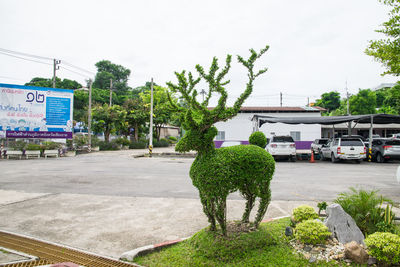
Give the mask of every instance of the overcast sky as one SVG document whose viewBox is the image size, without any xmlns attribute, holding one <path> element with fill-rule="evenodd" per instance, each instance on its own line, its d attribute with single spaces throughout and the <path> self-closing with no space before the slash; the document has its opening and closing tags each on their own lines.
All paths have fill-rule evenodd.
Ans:
<svg viewBox="0 0 400 267">
<path fill-rule="evenodd" d="M 55 58 L 96 73 L 95 62 L 106 59 L 129 68 L 132 72 L 129 83 L 131 87 L 141 86 L 153 76 L 156 83 L 163 85 L 168 81 L 175 81 L 174 71 L 189 70 L 194 71 L 195 64 L 202 64 L 207 70 L 213 56 L 218 56 L 222 65 L 226 54 L 247 56 L 249 48 L 260 49 L 269 44 L 270 49 L 258 63 L 258 67 L 268 67 L 269 71 L 256 81 L 252 96 L 246 101 L 245 106 L 279 106 L 279 92 L 283 92 L 283 106 L 303 106 L 307 104 L 307 96 L 313 101 L 325 92 L 335 90 L 345 95 L 346 79 L 350 93 L 357 93 L 359 88 L 373 88 L 384 82 L 397 82 L 396 77 L 380 75 L 385 69 L 371 57 L 363 54 L 369 40 L 383 38 L 383 34 L 374 32 L 388 17 L 389 8 L 374 0 L 340 0 L 332 1 L 310 0 L 301 1 L 293 0 L 282 1 L 274 0 L 255 1 L 213 0 L 191 1 L 187 0 L 151 1 L 104 1 L 0 0 L 0 48 L 51 58 Z M 23 84 L 34 77 L 52 77 L 52 66 L 24 60 L 0 54 L 0 83 Z M 231 83 L 227 88 L 231 100 L 245 90 L 246 74 L 235 59 L 229 76 Z M 61 68 L 56 75 L 61 78 L 75 79 L 83 84 L 87 78 Z M 62 63 L 61 67 L 81 72 Z"/>
</svg>

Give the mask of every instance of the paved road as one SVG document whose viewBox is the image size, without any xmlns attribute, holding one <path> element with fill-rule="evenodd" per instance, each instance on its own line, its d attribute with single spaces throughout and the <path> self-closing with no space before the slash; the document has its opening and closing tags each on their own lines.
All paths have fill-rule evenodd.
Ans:
<svg viewBox="0 0 400 267">
<path fill-rule="evenodd" d="M 60 193 L 89 194 L 111 196 L 147 197 L 182 198 L 198 199 L 197 189 L 192 186 L 188 173 L 193 159 L 151 158 L 132 158 L 132 151 L 101 152 L 69 158 L 30 160 L 0 160 L 0 189 L 21 191 L 36 193 Z M 313 164 L 301 160 L 295 163 L 287 162 L 277 162 L 276 171 L 271 186 L 273 200 L 333 200 L 339 192 L 345 191 L 350 187 L 355 187 L 369 189 L 379 189 L 380 193 L 400 203 L 400 186 L 394 177 L 399 163 L 380 164 L 364 162 L 360 164 L 349 162 L 343 163 L 317 162 Z M 240 195 L 235 194 L 230 199 L 240 199 Z"/>
</svg>

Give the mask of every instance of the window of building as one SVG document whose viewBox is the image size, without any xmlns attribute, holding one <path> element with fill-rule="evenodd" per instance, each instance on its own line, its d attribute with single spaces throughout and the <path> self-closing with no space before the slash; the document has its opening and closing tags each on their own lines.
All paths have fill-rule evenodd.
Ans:
<svg viewBox="0 0 400 267">
<path fill-rule="evenodd" d="M 225 131 L 218 131 L 216 138 L 216 140 L 225 140 Z"/>
<path fill-rule="evenodd" d="M 291 130 L 290 135 L 293 139 L 295 141 L 300 141 L 301 139 L 301 132 L 299 131 L 292 131 Z"/>
</svg>

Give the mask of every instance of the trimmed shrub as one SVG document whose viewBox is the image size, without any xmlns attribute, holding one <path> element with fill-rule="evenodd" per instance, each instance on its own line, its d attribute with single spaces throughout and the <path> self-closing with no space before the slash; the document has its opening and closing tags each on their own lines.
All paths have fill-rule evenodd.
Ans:
<svg viewBox="0 0 400 267">
<path fill-rule="evenodd" d="M 169 145 L 169 143 L 167 139 L 163 138 L 161 139 L 159 140 L 161 141 L 157 141 L 153 142 L 153 147 L 168 147 Z"/>
<path fill-rule="evenodd" d="M 306 220 L 314 219 L 318 218 L 318 214 L 317 213 L 314 209 L 313 207 L 306 205 L 302 205 L 294 209 L 293 210 L 293 217 L 296 223 L 297 222 L 302 222 Z"/>
<path fill-rule="evenodd" d="M 341 205 L 345 212 L 349 214 L 355 221 L 357 225 L 364 234 L 364 235 L 368 235 L 378 231 L 380 226 L 381 228 L 383 223 L 392 224 L 393 219 L 395 215 L 391 212 L 388 217 L 388 214 L 382 206 L 383 202 L 387 202 L 392 205 L 393 203 L 391 200 L 377 194 L 378 191 L 373 191 L 357 190 L 354 188 L 350 188 L 351 192 L 340 193 L 338 197 L 334 202 L 335 202 Z"/>
<path fill-rule="evenodd" d="M 376 232 L 376 233 L 369 235 L 364 241 L 368 248 L 369 254 L 374 257 L 378 260 L 386 263 L 387 264 L 395 264 L 400 262 L 400 236 L 390 233 Z"/>
<path fill-rule="evenodd" d="M 115 138 L 115 142 L 120 145 L 123 146 L 128 146 L 130 145 L 130 141 L 126 138 L 124 137 L 120 137 L 116 139 Z"/>
<path fill-rule="evenodd" d="M 100 141 L 99 143 L 99 147 L 101 151 L 114 150 L 120 150 L 120 145 L 118 144 L 114 141 L 112 141 L 108 143 L 104 141 Z"/>
<path fill-rule="evenodd" d="M 267 139 L 264 133 L 259 131 L 255 131 L 257 132 L 252 133 L 249 138 L 249 142 L 250 144 L 258 146 L 264 149 L 266 147 L 267 143 Z"/>
<path fill-rule="evenodd" d="M 38 144 L 28 144 L 26 148 L 26 150 L 41 150 L 41 146 Z"/>
<path fill-rule="evenodd" d="M 178 142 L 176 141 L 178 141 L 176 137 L 172 136 L 169 136 L 168 139 L 169 143 L 174 144 Z"/>
<path fill-rule="evenodd" d="M 331 237 L 331 232 L 329 232 L 328 227 L 323 224 L 323 223 L 316 220 L 307 220 L 297 224 L 297 225 L 295 229 L 295 238 L 300 241 L 307 244 L 320 244 L 324 242 L 330 235 Z"/>
<path fill-rule="evenodd" d="M 145 141 L 140 141 L 136 142 L 134 141 L 130 143 L 129 148 L 132 149 L 143 149 L 147 147 L 147 142 Z"/>
<path fill-rule="evenodd" d="M 11 147 L 15 150 L 21 151 L 25 150 L 25 149 L 27 145 L 27 143 L 22 140 L 17 140 L 19 141 L 14 141 L 11 145 Z"/>
</svg>

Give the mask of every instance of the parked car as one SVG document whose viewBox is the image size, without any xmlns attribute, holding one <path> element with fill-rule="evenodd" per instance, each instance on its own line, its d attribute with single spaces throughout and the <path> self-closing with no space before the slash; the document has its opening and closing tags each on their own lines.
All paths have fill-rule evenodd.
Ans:
<svg viewBox="0 0 400 267">
<path fill-rule="evenodd" d="M 273 159 L 282 158 L 287 158 L 291 160 L 292 161 L 296 161 L 296 148 L 295 143 L 292 137 L 290 136 L 273 136 L 270 140 L 266 147 L 266 150 L 275 158 Z"/>
<path fill-rule="evenodd" d="M 311 145 L 311 151 L 315 154 L 319 154 L 322 147 L 322 145 L 327 144 L 327 143 L 329 139 L 327 138 L 322 138 L 320 139 L 315 139 L 313 143 Z"/>
<path fill-rule="evenodd" d="M 359 163 L 366 158 L 366 148 L 363 142 L 360 138 L 347 137 L 343 138 L 336 138 L 332 139 L 326 144 L 322 146 L 321 151 L 321 160 L 325 160 L 329 159 L 333 162 L 337 162 L 340 160 L 353 160 Z"/>
<path fill-rule="evenodd" d="M 382 162 L 388 161 L 392 159 L 400 159 L 400 140 L 396 139 L 390 139 L 382 138 L 380 139 L 374 139 L 372 142 L 372 159 L 379 163 L 384 163 Z"/>
</svg>

